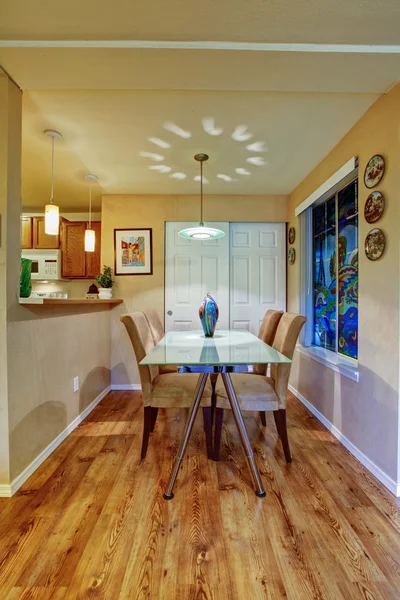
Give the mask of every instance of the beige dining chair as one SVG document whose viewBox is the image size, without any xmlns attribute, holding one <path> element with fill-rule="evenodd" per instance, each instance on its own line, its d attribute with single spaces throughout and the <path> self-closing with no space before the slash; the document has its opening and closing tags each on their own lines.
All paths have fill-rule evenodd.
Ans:
<svg viewBox="0 0 400 600">
<path fill-rule="evenodd" d="M 288 440 L 286 418 L 287 392 L 291 364 L 279 363 L 270 365 L 270 378 L 264 375 L 240 373 L 232 373 L 231 378 L 234 389 L 236 393 L 241 410 L 246 411 L 273 411 L 276 427 L 283 446 L 284 454 L 287 462 L 291 463 L 291 454 Z M 301 315 L 289 313 L 284 313 L 279 322 L 272 346 L 286 357 L 292 359 L 296 343 L 300 332 L 307 319 Z M 215 420 L 214 441 L 214 459 L 218 461 L 222 426 L 223 412 L 222 418 L 218 418 L 221 409 L 229 409 L 230 406 L 222 379 L 218 378 L 216 386 L 216 402 L 217 416 Z"/>
<path fill-rule="evenodd" d="M 267 345 L 272 346 L 280 320 L 283 314 L 282 310 L 269 309 L 265 314 L 261 324 L 258 337 Z M 260 375 L 267 375 L 268 364 L 257 364 L 253 366 L 253 373 Z M 262 425 L 266 427 L 266 418 L 264 410 L 259 412 Z"/>
<path fill-rule="evenodd" d="M 159 408 L 188 408 L 192 405 L 199 379 L 199 374 L 193 373 L 168 373 L 160 374 L 158 365 L 147 366 L 139 364 L 155 345 L 151 329 L 144 312 L 136 312 L 122 315 L 120 319 L 125 326 L 132 344 L 139 370 L 144 408 L 144 422 L 141 455 L 141 459 L 145 458 L 147 451 L 150 433 L 154 430 Z M 207 380 L 203 393 L 201 403 L 203 408 L 204 426 L 206 436 L 207 452 L 209 458 L 213 457 L 212 444 L 211 401 L 212 389 L 210 384 Z"/>
<path fill-rule="evenodd" d="M 165 332 L 163 326 L 156 310 L 152 309 L 147 309 L 142 311 L 143 312 L 148 322 L 155 345 L 165 336 Z M 159 374 L 172 373 L 177 373 L 177 365 L 159 365 Z"/>
</svg>

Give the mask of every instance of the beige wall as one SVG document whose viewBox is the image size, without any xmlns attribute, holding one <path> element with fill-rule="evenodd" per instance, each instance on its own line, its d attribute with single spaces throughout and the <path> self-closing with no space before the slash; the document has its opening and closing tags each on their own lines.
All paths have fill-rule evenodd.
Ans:
<svg viewBox="0 0 400 600">
<path fill-rule="evenodd" d="M 9 483 L 9 433 L 8 410 L 8 366 L 7 347 L 8 321 L 10 308 L 15 300 L 15 294 L 16 284 L 19 279 L 19 255 L 15 255 L 17 247 L 19 253 L 19 228 L 15 240 L 12 226 L 17 216 L 19 227 L 20 200 L 21 194 L 20 182 L 21 162 L 21 124 L 22 96 L 20 91 L 0 69 L 0 485 Z"/>
<path fill-rule="evenodd" d="M 297 353 L 291 379 L 292 385 L 302 394 L 354 444 L 392 479 L 398 482 L 399 392 L 399 213 L 400 117 L 400 84 L 390 92 L 380 97 L 376 102 L 331 152 L 293 192 L 290 199 L 290 224 L 298 228 L 298 221 L 294 214 L 295 208 L 348 160 L 353 156 L 359 156 L 359 360 L 360 382 L 356 383 L 343 377 L 309 358 Z M 370 157 L 378 153 L 382 154 L 386 161 L 386 174 L 377 188 L 384 193 L 386 200 L 385 214 L 376 226 L 381 227 L 386 236 L 387 244 L 384 256 L 378 262 L 371 262 L 365 256 L 364 241 L 368 231 L 374 227 L 367 224 L 363 215 L 365 201 L 369 193 L 363 182 L 364 169 Z M 288 267 L 288 310 L 299 311 L 299 255 L 295 265 Z M 294 245 L 299 253 L 299 234 Z"/>
<path fill-rule="evenodd" d="M 104 307 L 74 309 L 62 307 L 27 307 L 18 305 L 20 260 L 21 168 L 21 91 L 0 71 L 0 216 L 1 220 L 0 243 L 0 494 L 7 493 L 5 489 L 38 455 L 60 433 L 110 384 L 110 331 L 111 311 Z M 80 378 L 80 391 L 73 393 L 73 379 L 76 375 Z"/>
<path fill-rule="evenodd" d="M 110 384 L 110 327 L 111 311 L 106 307 L 82 307 L 51 307 L 19 306 L 16 317 L 9 325 L 8 342 L 10 454 L 10 477 L 12 482 L 38 455 L 51 442 Z M 80 390 L 73 392 L 73 378 L 79 376 Z"/>
<path fill-rule="evenodd" d="M 139 378 L 137 369 L 127 337 L 119 320 L 119 315 L 125 312 L 131 312 L 148 307 L 155 308 L 163 321 L 164 311 L 164 234 L 165 222 L 180 221 L 198 221 L 200 211 L 199 196 L 152 196 L 127 195 L 123 196 L 103 196 L 102 209 L 102 263 L 114 266 L 114 228 L 151 227 L 153 236 L 153 276 L 128 276 L 116 277 L 115 296 L 124 300 L 124 304 L 113 310 L 112 325 L 112 384 L 139 384 Z M 288 216 L 288 196 L 204 196 L 204 216 L 215 221 L 227 221 L 246 222 L 250 221 L 269 222 L 285 222 Z"/>
</svg>

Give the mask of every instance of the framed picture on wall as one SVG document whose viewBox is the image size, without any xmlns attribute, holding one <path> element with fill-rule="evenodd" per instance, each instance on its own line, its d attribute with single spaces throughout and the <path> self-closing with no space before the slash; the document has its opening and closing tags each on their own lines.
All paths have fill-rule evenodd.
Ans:
<svg viewBox="0 0 400 600">
<path fill-rule="evenodd" d="M 114 242 L 115 276 L 128 275 L 152 275 L 152 229 L 114 229 Z"/>
</svg>

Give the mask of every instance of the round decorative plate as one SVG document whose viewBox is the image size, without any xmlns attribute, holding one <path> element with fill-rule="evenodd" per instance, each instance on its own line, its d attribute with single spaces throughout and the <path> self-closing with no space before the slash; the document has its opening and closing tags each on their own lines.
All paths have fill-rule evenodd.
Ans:
<svg viewBox="0 0 400 600">
<path fill-rule="evenodd" d="M 367 222 L 371 224 L 377 222 L 382 216 L 384 211 L 385 205 L 385 201 L 384 197 L 382 193 L 378 191 L 373 191 L 368 197 L 365 204 L 364 211 L 364 215 Z"/>
<path fill-rule="evenodd" d="M 365 242 L 365 252 L 368 259 L 373 261 L 377 260 L 381 257 L 384 251 L 386 243 L 385 236 L 382 230 L 378 228 L 375 228 L 370 231 L 366 237 Z"/>
<path fill-rule="evenodd" d="M 293 265 L 294 264 L 296 255 L 295 250 L 293 247 L 290 247 L 288 253 L 288 259 L 289 265 Z"/>
<path fill-rule="evenodd" d="M 295 229 L 294 227 L 290 227 L 288 234 L 288 240 L 289 244 L 293 244 L 295 240 Z"/>
<path fill-rule="evenodd" d="M 385 163 L 384 158 L 380 155 L 374 155 L 369 161 L 365 169 L 364 176 L 364 182 L 366 187 L 371 188 L 375 187 L 381 180 L 384 174 L 385 170 Z"/>
</svg>

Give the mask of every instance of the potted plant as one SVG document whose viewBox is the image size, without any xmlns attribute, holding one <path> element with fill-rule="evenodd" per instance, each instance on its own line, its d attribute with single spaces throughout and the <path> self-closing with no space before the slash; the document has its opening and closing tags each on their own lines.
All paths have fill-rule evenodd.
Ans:
<svg viewBox="0 0 400 600">
<path fill-rule="evenodd" d="M 103 265 L 103 273 L 97 276 L 96 281 L 99 285 L 99 299 L 112 299 L 112 287 L 114 283 L 111 274 L 111 267 Z"/>
</svg>

